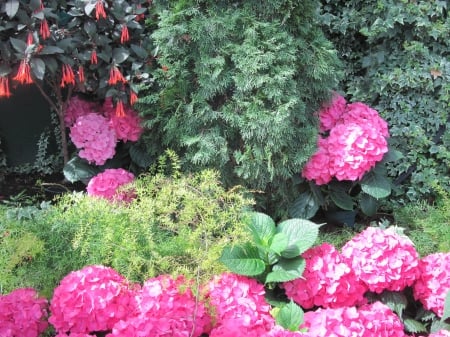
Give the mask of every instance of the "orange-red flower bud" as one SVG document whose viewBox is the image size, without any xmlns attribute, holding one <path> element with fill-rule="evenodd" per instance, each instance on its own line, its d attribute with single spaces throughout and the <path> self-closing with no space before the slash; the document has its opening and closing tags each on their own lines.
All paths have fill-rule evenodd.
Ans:
<svg viewBox="0 0 450 337">
<path fill-rule="evenodd" d="M 41 36 L 44 40 L 50 37 L 50 32 L 47 20 L 45 19 L 41 21 L 40 28 L 40 34 Z"/>
<path fill-rule="evenodd" d="M 24 59 L 20 63 L 18 71 L 16 75 L 13 79 L 21 83 L 22 84 L 29 84 L 33 83 L 31 76 L 29 63 Z"/>
<path fill-rule="evenodd" d="M 118 100 L 116 107 L 116 116 L 121 118 L 124 117 L 125 117 L 125 112 L 123 104 L 124 103 L 120 100 Z"/>
<path fill-rule="evenodd" d="M 80 65 L 78 69 L 78 74 L 79 82 L 82 83 L 85 81 L 84 69 L 83 66 Z"/>
<path fill-rule="evenodd" d="M 0 77 L 0 97 L 10 97 L 11 95 L 9 88 L 9 79 L 6 77 Z"/>
<path fill-rule="evenodd" d="M 97 64 L 98 62 L 97 54 L 96 50 L 93 50 L 91 53 L 91 59 L 90 57 L 91 64 Z"/>
<path fill-rule="evenodd" d="M 63 87 L 64 87 L 69 84 L 75 85 L 75 77 L 72 69 L 69 64 L 64 64 L 62 68 L 62 78 L 60 86 Z"/>
<path fill-rule="evenodd" d="M 138 97 L 136 93 L 132 90 L 130 92 L 130 105 L 133 106 L 135 104 L 138 99 Z"/>
<path fill-rule="evenodd" d="M 125 83 L 128 81 L 125 79 L 120 71 L 117 66 L 113 66 L 110 71 L 110 76 L 107 84 L 114 85 L 120 82 Z"/>
<path fill-rule="evenodd" d="M 101 18 L 106 19 L 106 14 L 103 3 L 103 0 L 97 0 L 95 7 L 96 13 L 96 20 L 98 20 Z"/>
<path fill-rule="evenodd" d="M 125 23 L 124 25 L 123 23 L 121 31 L 121 42 L 122 44 L 128 41 L 129 41 L 129 33 L 128 28 Z"/>
</svg>

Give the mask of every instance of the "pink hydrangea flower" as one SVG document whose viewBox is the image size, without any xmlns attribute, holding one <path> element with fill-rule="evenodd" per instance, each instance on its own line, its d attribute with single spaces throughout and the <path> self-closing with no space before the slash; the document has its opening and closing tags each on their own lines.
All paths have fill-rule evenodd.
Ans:
<svg viewBox="0 0 450 337">
<path fill-rule="evenodd" d="M 26 337 L 37 337 L 46 330 L 48 324 L 46 320 L 47 316 L 48 303 L 45 298 L 40 298 L 35 290 L 31 288 L 19 288 L 6 295 L 0 297 L 0 336 L 5 337 L 13 337 L 17 336 Z"/>
<path fill-rule="evenodd" d="M 49 321 L 59 333 L 70 333 L 70 337 L 74 333 L 86 334 L 101 331 L 107 331 L 112 329 L 115 324 L 121 320 L 125 319 L 136 310 L 136 303 L 134 299 L 134 291 L 124 277 L 111 268 L 99 265 L 91 265 L 77 271 L 72 272 L 62 279 L 59 286 L 55 288 L 53 297 L 50 306 L 51 315 Z"/>
<path fill-rule="evenodd" d="M 117 169 L 107 169 L 103 172 L 96 175 L 90 180 L 87 186 L 87 193 L 91 196 L 101 197 L 111 201 L 119 201 L 130 202 L 135 196 L 135 192 L 131 190 L 123 187 L 136 179 L 132 173 L 122 168 Z"/>
<path fill-rule="evenodd" d="M 365 104 L 361 102 L 355 102 L 347 105 L 345 113 L 342 116 L 342 124 L 351 123 L 356 123 L 360 125 L 370 125 L 372 129 L 374 129 L 382 136 L 389 139 L 389 134 L 388 125 L 386 121 L 382 118 L 376 110 L 371 108 Z"/>
<path fill-rule="evenodd" d="M 98 165 L 103 165 L 106 161 L 114 156 L 117 139 L 114 129 L 110 125 L 108 119 L 96 113 L 89 113 L 89 114 L 78 117 L 74 125 L 70 129 L 70 137 L 75 146 L 80 149 L 79 156 Z"/>
<path fill-rule="evenodd" d="M 93 335 L 84 333 L 70 333 L 70 335 L 65 333 L 59 333 L 54 337 L 94 337 L 97 335 Z"/>
<path fill-rule="evenodd" d="M 69 102 L 65 112 L 64 119 L 65 125 L 68 127 L 72 126 L 76 121 L 78 117 L 97 112 L 99 108 L 95 103 L 87 101 L 82 99 L 78 96 L 72 96 Z"/>
<path fill-rule="evenodd" d="M 327 309 L 320 308 L 315 311 L 305 312 L 303 328 L 307 328 L 307 335 L 317 337 L 352 337 L 356 336 L 361 337 L 404 337 L 403 326 L 396 314 L 391 311 L 388 307 L 380 302 L 364 306 L 359 309 L 355 307 L 327 308 Z"/>
<path fill-rule="evenodd" d="M 419 262 L 419 268 L 420 274 L 413 286 L 413 290 L 414 298 L 422 303 L 427 310 L 430 310 L 440 317 L 443 316 L 445 297 L 450 290 L 450 252 L 446 253 L 436 253 L 423 257 Z"/>
<path fill-rule="evenodd" d="M 355 181 L 359 180 L 369 171 L 374 167 L 377 162 L 381 161 L 384 155 L 388 150 L 387 141 L 383 136 L 369 125 L 350 123 L 336 125 L 331 131 L 328 139 L 329 167 L 331 176 L 335 176 L 338 181 L 346 180 Z"/>
<path fill-rule="evenodd" d="M 319 131 L 323 133 L 328 131 L 332 129 L 335 125 L 339 123 L 346 111 L 347 102 L 346 102 L 345 98 L 337 93 L 333 93 L 332 100 L 323 105 L 319 112 L 319 116 L 320 124 Z"/>
<path fill-rule="evenodd" d="M 315 154 L 313 154 L 305 165 L 302 171 L 302 176 L 308 180 L 314 180 L 317 185 L 323 185 L 329 183 L 333 178 L 331 174 L 330 167 L 330 158 L 328 150 L 328 140 L 323 138 L 319 137 L 318 142 L 318 148 Z"/>
<path fill-rule="evenodd" d="M 413 243 L 406 237 L 399 235 L 390 229 L 385 230 L 373 227 L 368 227 L 345 244 L 342 248 L 342 255 L 344 259 L 353 269 L 357 277 L 363 281 L 368 286 L 369 290 L 376 293 L 380 293 L 384 290 L 396 291 L 400 291 L 414 283 L 418 276 L 419 272 L 419 258 Z"/>
<path fill-rule="evenodd" d="M 179 276 L 176 280 L 166 274 L 159 277 L 147 280 L 140 291 L 136 294 L 137 310 L 137 315 L 131 315 L 127 318 L 116 323 L 108 337 L 149 336 L 155 337 L 162 336 L 181 337 L 190 336 L 197 337 L 204 333 L 208 332 L 210 328 L 210 318 L 203 303 L 196 299 L 184 277 Z"/>
<path fill-rule="evenodd" d="M 114 106 L 111 98 L 107 98 L 102 106 L 102 110 L 106 116 L 110 119 L 111 126 L 115 130 L 116 134 L 118 140 L 127 141 L 137 141 L 141 135 L 143 131 L 141 124 L 141 120 L 136 111 L 129 106 L 124 106 L 125 116 L 121 117 L 118 117 L 115 112 L 116 108 Z"/>
<path fill-rule="evenodd" d="M 213 309 L 215 323 L 209 335 L 210 337 L 225 336 L 260 336 L 270 331 L 274 325 L 274 320 L 270 313 L 271 306 L 265 301 L 264 294 L 265 294 L 264 287 L 255 280 L 244 276 L 226 273 L 213 277 L 206 287 L 206 298 Z"/>
<path fill-rule="evenodd" d="M 293 300 L 305 309 L 309 309 L 315 306 L 321 306 L 326 308 L 330 308 L 359 305 L 365 303 L 364 294 L 368 287 L 362 282 L 357 279 L 355 273 L 344 260 L 340 253 L 331 245 L 326 242 L 321 245 L 311 248 L 302 254 L 306 261 L 306 267 L 302 277 L 289 282 L 282 283 L 288 298 Z"/>
<path fill-rule="evenodd" d="M 429 334 L 428 337 L 450 337 L 450 331 L 446 330 L 440 330 L 440 331 L 433 333 Z"/>
</svg>

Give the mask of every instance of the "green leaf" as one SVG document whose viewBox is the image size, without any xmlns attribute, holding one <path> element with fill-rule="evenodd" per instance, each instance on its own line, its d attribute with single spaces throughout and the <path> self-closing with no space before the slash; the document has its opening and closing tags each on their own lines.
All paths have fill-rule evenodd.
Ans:
<svg viewBox="0 0 450 337">
<path fill-rule="evenodd" d="M 10 37 L 10 42 L 13 47 L 18 53 L 23 54 L 24 54 L 26 49 L 27 49 L 27 45 L 25 41 L 18 39 Z"/>
<path fill-rule="evenodd" d="M 310 219 L 316 214 L 320 207 L 320 205 L 316 198 L 315 198 L 313 193 L 309 190 L 302 193 L 299 196 L 292 204 L 289 209 L 289 213 L 292 218 L 297 218 Z"/>
<path fill-rule="evenodd" d="M 115 48 L 113 51 L 112 56 L 113 54 L 113 61 L 115 64 L 119 64 L 123 62 L 127 59 L 130 54 L 128 50 L 124 48 Z"/>
<path fill-rule="evenodd" d="M 259 250 L 255 247 L 248 244 L 241 246 L 225 247 L 219 260 L 221 262 L 232 272 L 240 275 L 251 276 L 255 276 L 259 275 L 263 273 L 265 269 L 265 265 L 264 261 L 260 259 L 259 254 Z"/>
<path fill-rule="evenodd" d="M 284 258 L 293 258 L 298 256 L 308 249 L 313 246 L 318 236 L 319 230 L 319 226 L 311 221 L 303 219 L 289 219 L 279 224 L 276 229 L 277 231 L 285 234 L 289 241 L 288 246 L 281 254 Z"/>
<path fill-rule="evenodd" d="M 354 208 L 354 202 L 352 198 L 347 192 L 342 189 L 330 189 L 330 193 L 329 194 L 331 199 L 334 203 L 335 205 L 344 210 L 353 210 Z"/>
<path fill-rule="evenodd" d="M 130 147 L 129 152 L 131 160 L 141 168 L 145 169 L 150 167 L 150 166 L 154 161 L 153 157 L 149 155 L 148 151 L 142 146 L 136 143 L 135 143 Z"/>
<path fill-rule="evenodd" d="M 360 200 L 360 206 L 361 210 L 365 215 L 370 216 L 374 215 L 377 211 L 378 207 L 378 203 L 376 199 L 369 195 L 365 193 L 361 193 Z"/>
<path fill-rule="evenodd" d="M 281 282 L 285 282 L 294 280 L 300 278 L 302 275 L 306 266 L 306 262 L 302 257 L 298 256 L 297 258 L 293 259 L 281 259 L 278 263 L 274 265 L 271 272 L 267 274 L 265 282 L 267 283 L 276 282 L 276 283 Z"/>
<path fill-rule="evenodd" d="M 387 291 L 384 291 L 381 295 L 380 300 L 385 304 L 400 317 L 402 317 L 403 311 L 407 306 L 408 305 L 408 301 L 406 297 L 403 293 Z"/>
<path fill-rule="evenodd" d="M 406 331 L 410 333 L 418 333 L 427 332 L 427 330 L 424 324 L 413 319 L 407 318 L 403 320 L 403 323 Z"/>
<path fill-rule="evenodd" d="M 74 182 L 81 181 L 86 184 L 87 184 L 90 179 L 94 176 L 99 173 L 99 169 L 91 165 L 85 160 L 77 156 L 75 156 L 64 166 L 63 171 L 64 175 L 66 179 L 73 183 Z"/>
<path fill-rule="evenodd" d="M 285 234 L 283 233 L 278 233 L 273 236 L 273 237 L 270 243 L 270 247 L 269 248 L 270 250 L 278 255 L 282 255 L 281 254 L 288 246 L 289 241 Z"/>
<path fill-rule="evenodd" d="M 361 182 L 361 187 L 364 192 L 368 194 L 377 199 L 384 198 L 390 195 L 391 191 L 391 183 L 386 177 L 370 172 L 366 174 Z"/>
<path fill-rule="evenodd" d="M 39 54 L 42 55 L 46 55 L 59 54 L 64 53 L 64 50 L 56 46 L 44 46 L 44 47 Z"/>
<path fill-rule="evenodd" d="M 283 306 L 276 312 L 275 319 L 277 324 L 288 330 L 293 331 L 297 331 L 304 320 L 304 313 L 301 307 L 291 300 L 290 302 Z"/>
<path fill-rule="evenodd" d="M 131 48 L 137 56 L 143 59 L 144 59 L 148 56 L 148 52 L 143 48 L 137 45 L 133 44 L 130 45 Z"/>
<path fill-rule="evenodd" d="M 249 230 L 252 235 L 255 244 L 263 246 L 268 247 L 271 240 L 276 233 L 276 228 L 275 223 L 271 217 L 263 213 L 256 212 L 252 212 L 249 216 L 247 220 L 247 225 Z"/>
<path fill-rule="evenodd" d="M 19 0 L 7 0 L 6 4 L 5 5 L 5 11 L 8 16 L 10 19 L 14 17 L 16 15 L 19 8 Z"/>
<path fill-rule="evenodd" d="M 389 148 L 389 150 L 383 157 L 382 163 L 392 162 L 395 162 L 403 158 L 404 157 L 402 153 L 402 152 L 392 148 Z"/>
<path fill-rule="evenodd" d="M 45 73 L 46 66 L 43 60 L 39 58 L 32 58 L 30 62 L 32 73 L 33 71 L 34 76 L 40 80 L 43 80 Z"/>
<path fill-rule="evenodd" d="M 85 13 L 89 16 L 91 14 L 95 7 L 96 3 L 90 2 L 88 2 L 84 8 Z"/>
<path fill-rule="evenodd" d="M 95 23 L 92 21 L 86 21 L 83 26 L 84 30 L 89 36 L 93 36 L 97 31 L 97 27 Z"/>
<path fill-rule="evenodd" d="M 450 318 L 450 290 L 449 290 L 446 295 L 444 305 L 444 309 L 442 319 L 444 321 L 449 318 Z"/>
</svg>

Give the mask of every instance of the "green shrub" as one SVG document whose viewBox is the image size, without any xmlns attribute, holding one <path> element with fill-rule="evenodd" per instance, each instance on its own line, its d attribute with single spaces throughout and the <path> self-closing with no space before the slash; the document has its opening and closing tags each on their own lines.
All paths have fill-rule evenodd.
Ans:
<svg viewBox="0 0 450 337">
<path fill-rule="evenodd" d="M 283 213 L 294 194 L 292 177 L 297 176 L 316 145 L 317 117 L 313 113 L 336 85 L 338 74 L 338 60 L 331 44 L 325 39 L 317 21 L 318 2 L 313 0 L 303 1 L 284 0 L 268 1 L 188 1 L 174 1 L 157 11 L 158 19 L 147 23 L 158 27 L 152 35 L 155 47 L 156 69 L 154 73 L 154 86 L 141 90 L 138 108 L 146 120 L 146 124 L 150 130 L 145 137 L 148 147 L 158 155 L 167 147 L 174 149 L 183 158 L 183 169 L 192 170 L 211 168 L 219 170 L 227 186 L 243 185 L 250 189 L 264 191 L 258 205 L 262 211 L 271 215 Z"/>
<path fill-rule="evenodd" d="M 345 79 L 342 83 L 342 90 L 354 100 L 360 100 L 377 109 L 390 125 L 391 146 L 398 149 L 404 154 L 404 159 L 389 165 L 389 175 L 397 180 L 398 189 L 391 199 L 402 204 L 417 201 L 433 194 L 432 185 L 436 180 L 445 188 L 450 189 L 450 177 L 448 173 L 450 162 L 450 108 L 450 52 L 450 20 L 446 1 L 398 1 L 390 0 L 374 1 L 322 0 L 322 22 L 328 37 L 336 46 L 345 65 Z"/>
<path fill-rule="evenodd" d="M 2 244 L 1 267 L 0 283 L 5 292 L 21 286 L 32 286 L 49 297 L 60 279 L 70 272 L 89 264 L 103 264 L 114 268 L 132 281 L 141 282 L 150 277 L 162 274 L 182 274 L 202 280 L 207 279 L 225 269 L 218 261 L 223 247 L 234 239 L 245 236 L 240 216 L 252 208 L 253 201 L 240 186 L 226 191 L 220 183 L 218 173 L 210 170 L 204 170 L 192 175 L 181 175 L 175 172 L 171 177 L 160 173 L 140 177 L 135 184 L 137 199 L 128 205 L 114 205 L 102 199 L 91 198 L 84 193 L 64 194 L 53 206 L 35 213 L 32 218 L 7 218 L 6 211 L 0 212 L 0 220 L 3 225 L 2 231 L 17 232 L 15 243 L 11 242 L 6 250 Z M 25 238 L 35 241 L 33 252 L 20 250 L 16 243 Z M 11 268 L 8 260 L 11 253 L 20 261 Z M 32 255 L 33 259 L 21 259 L 25 255 Z"/>
</svg>

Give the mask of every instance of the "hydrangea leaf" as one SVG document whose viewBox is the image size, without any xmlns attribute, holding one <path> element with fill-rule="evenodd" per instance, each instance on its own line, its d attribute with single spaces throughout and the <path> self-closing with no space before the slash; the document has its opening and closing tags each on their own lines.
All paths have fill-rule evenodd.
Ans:
<svg viewBox="0 0 450 337">
<path fill-rule="evenodd" d="M 241 246 L 225 247 L 219 260 L 221 262 L 231 271 L 235 273 L 240 275 L 251 276 L 255 276 L 259 275 L 263 273 L 265 269 L 265 265 L 264 261 L 260 258 L 259 253 L 259 249 L 248 244 Z"/>
<path fill-rule="evenodd" d="M 269 247 L 269 243 L 273 238 L 276 233 L 276 226 L 274 220 L 269 216 L 263 213 L 256 212 L 252 212 L 249 216 L 247 222 L 248 228 L 253 238 L 255 244 L 265 247 Z"/>
<path fill-rule="evenodd" d="M 278 282 L 285 282 L 294 280 L 301 277 L 303 273 L 306 266 L 305 259 L 301 258 L 300 256 L 295 259 L 281 259 L 278 263 L 274 265 L 271 272 L 267 274 L 265 283 Z"/>
<path fill-rule="evenodd" d="M 318 236 L 320 226 L 308 220 L 302 219 L 290 219 L 280 223 L 277 227 L 277 232 L 281 232 L 285 234 L 289 241 L 287 248 L 280 254 L 286 258 L 293 258 L 298 256 L 308 249 L 313 246 Z"/>
<path fill-rule="evenodd" d="M 288 330 L 293 331 L 298 331 L 299 327 L 303 322 L 304 313 L 301 307 L 292 301 L 291 301 L 280 308 L 275 313 L 274 317 L 277 324 L 283 327 Z"/>
<path fill-rule="evenodd" d="M 385 177 L 381 175 L 376 174 L 372 172 L 366 174 L 361 182 L 361 187 L 364 192 L 368 194 L 377 199 L 384 198 L 390 195 L 391 191 L 391 184 L 389 180 Z"/>
</svg>

